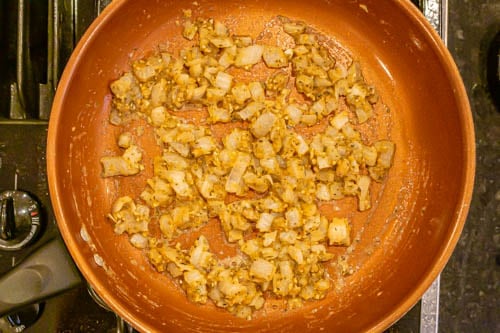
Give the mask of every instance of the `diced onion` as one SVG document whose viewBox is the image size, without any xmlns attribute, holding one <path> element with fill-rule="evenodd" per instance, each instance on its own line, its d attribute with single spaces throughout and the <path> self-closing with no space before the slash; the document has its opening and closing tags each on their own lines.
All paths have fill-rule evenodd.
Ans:
<svg viewBox="0 0 500 333">
<path fill-rule="evenodd" d="M 242 48 L 239 48 L 235 59 L 235 66 L 240 67 L 249 67 L 258 63 L 261 59 L 263 52 L 263 46 L 254 44 L 254 45 L 247 46 Z"/>
<path fill-rule="evenodd" d="M 275 121 L 276 123 L 277 118 L 273 113 L 267 112 L 268 113 L 264 113 L 257 118 L 253 124 L 251 128 L 252 133 L 256 136 L 255 137 L 259 138 L 263 137 L 269 133 L 274 125 Z"/>
<path fill-rule="evenodd" d="M 328 220 L 319 207 L 348 196 L 357 197 L 359 212 L 371 208 L 370 186 L 372 181 L 382 182 L 393 162 L 396 145 L 391 141 L 377 138 L 375 129 L 368 134 L 375 144 L 368 143 L 358 130 L 375 115 L 373 103 L 381 103 L 375 90 L 364 78 L 359 63 L 330 52 L 322 38 L 303 23 L 280 18 L 283 31 L 291 36 L 286 45 L 256 44 L 250 35 L 233 35 L 222 21 L 192 17 L 192 10 L 184 10 L 182 35 L 190 42 L 176 54 L 163 51 L 133 62 L 129 71 L 110 84 L 113 99 L 109 118 L 111 123 L 123 129 L 116 142 L 120 153 L 100 158 L 104 177 L 137 175 L 144 169 L 142 144 L 156 138 L 158 156 L 146 156 L 144 164 L 152 167 L 131 182 L 147 181 L 136 200 L 126 194 L 113 203 L 109 216 L 116 234 L 127 234 L 131 245 L 145 252 L 150 263 L 159 272 L 165 272 L 178 281 L 190 301 L 201 304 L 210 301 L 240 318 L 251 319 L 255 311 L 263 308 L 267 295 L 284 299 L 289 309 L 301 306 L 305 300 L 326 298 L 331 283 L 327 266 L 335 264 L 343 275 L 351 270 L 344 261 L 332 262 L 333 255 L 327 246 L 349 246 L 351 242 L 351 224 L 347 218 L 338 217 Z M 222 259 L 212 251 L 203 232 L 189 249 L 182 246 L 177 237 L 201 228 L 214 218 L 218 219 L 226 241 L 242 250 L 235 256 Z M 148 128 L 153 128 L 154 135 L 146 136 Z"/>
</svg>

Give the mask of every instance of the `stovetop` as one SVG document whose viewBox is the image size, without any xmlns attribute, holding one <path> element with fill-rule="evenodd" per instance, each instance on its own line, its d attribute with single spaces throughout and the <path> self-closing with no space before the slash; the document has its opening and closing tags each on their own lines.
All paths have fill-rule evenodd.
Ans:
<svg viewBox="0 0 500 333">
<path fill-rule="evenodd" d="M 425 326 L 425 315 L 430 315 L 428 322 L 438 321 L 441 331 L 487 332 L 500 331 L 500 325 L 496 315 L 500 307 L 498 289 L 499 274 L 500 228 L 497 219 L 500 212 L 500 196 L 498 168 L 500 157 L 500 116 L 488 91 L 486 58 L 491 44 L 500 28 L 500 4 L 494 0 L 472 1 L 448 0 L 414 0 L 442 36 L 448 39 L 448 45 L 460 70 L 470 97 L 475 120 L 478 143 L 478 168 L 475 193 L 466 227 L 453 256 L 441 276 L 441 290 L 437 289 L 437 294 L 428 293 L 427 298 L 439 302 L 420 302 L 387 332 L 431 332 L 434 328 Z M 38 204 L 42 228 L 26 248 L 16 251 L 0 251 L 0 277 L 5 274 L 36 250 L 59 236 L 50 205 L 45 168 L 45 144 L 50 107 L 57 81 L 76 43 L 90 23 L 111 0 L 2 0 L 0 4 L 0 122 L 0 193 L 16 188 L 33 196 Z M 114 314 L 100 307 L 89 294 L 87 286 L 82 278 L 79 283 L 59 296 L 52 297 L 11 316 L 0 318 L 0 333 L 21 332 L 116 332 L 117 322 Z M 13 325 L 16 319 L 25 324 Z"/>
</svg>

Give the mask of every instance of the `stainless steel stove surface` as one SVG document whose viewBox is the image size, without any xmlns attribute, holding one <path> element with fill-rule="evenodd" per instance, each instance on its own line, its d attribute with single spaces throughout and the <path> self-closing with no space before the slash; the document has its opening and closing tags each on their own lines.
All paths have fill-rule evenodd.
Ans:
<svg viewBox="0 0 500 333">
<path fill-rule="evenodd" d="M 58 78 L 76 43 L 90 23 L 111 0 L 1 0 L 0 5 L 0 191 L 2 222 L 0 226 L 0 278 L 7 277 L 12 268 L 21 265 L 28 256 L 41 248 L 60 245 L 57 226 L 52 213 L 48 191 L 45 166 L 46 135 L 51 103 Z M 0 332 L 105 332 L 130 331 L 115 315 L 96 303 L 89 293 L 87 286 L 74 267 L 69 256 L 64 256 L 57 260 L 67 261 L 68 271 L 62 274 L 67 283 L 66 290 L 57 296 L 41 296 L 41 300 L 6 315 L 1 303 L 18 291 L 4 290 L 0 282 Z M 454 277 L 456 261 L 452 259 L 451 268 L 444 271 L 441 292 L 447 303 L 439 303 L 439 279 L 423 299 L 387 332 L 436 332 L 439 323 L 443 331 L 500 331 L 500 326 L 494 314 L 498 312 L 498 285 L 488 286 L 479 278 L 478 297 L 469 297 L 468 301 L 474 306 L 480 323 L 474 323 L 451 312 L 458 312 L 465 318 L 468 314 L 448 305 L 448 302 L 459 302 L 461 295 L 454 292 L 456 285 L 466 284 L 468 271 L 461 271 L 462 277 Z M 465 36 L 473 37 L 481 34 L 483 44 L 488 44 L 500 27 L 500 5 L 495 1 L 480 1 L 438 0 L 434 1 L 416 0 L 417 4 L 444 38 L 448 37 L 467 87 L 472 73 L 483 69 L 480 56 L 472 62 L 463 61 L 466 53 L 459 47 Z M 480 163 L 477 184 L 489 183 L 493 190 L 481 192 L 483 199 L 473 201 L 472 213 L 480 211 L 483 206 L 495 216 L 499 207 L 498 175 L 493 171 L 488 171 Z M 479 101 L 472 90 L 472 107 L 485 106 L 493 112 L 486 112 L 491 127 L 486 135 L 476 128 L 482 140 L 498 149 L 500 121 L 488 94 L 484 93 Z M 476 225 L 474 221 L 469 221 L 461 241 L 453 257 L 468 257 L 475 250 L 468 247 L 469 230 Z M 19 214 L 26 225 L 12 226 L 13 200 L 21 201 L 21 195 L 27 206 Z M 498 263 L 491 266 L 473 267 L 484 271 L 484 276 L 498 280 Z M 492 153 L 483 148 L 483 156 L 494 163 L 499 160 L 498 151 Z M 483 241 L 487 251 L 499 251 L 499 246 L 488 239 Z M 480 8 L 479 16 L 474 15 L 474 7 Z M 492 229 L 496 219 L 484 228 Z M 489 233 L 499 239 L 496 229 Z M 473 46 L 480 52 L 484 45 Z M 467 12 L 459 10 L 467 6 Z M 22 298 L 22 292 L 14 297 Z M 485 82 L 482 90 L 488 89 Z M 457 298 L 450 300 L 450 294 Z"/>
</svg>

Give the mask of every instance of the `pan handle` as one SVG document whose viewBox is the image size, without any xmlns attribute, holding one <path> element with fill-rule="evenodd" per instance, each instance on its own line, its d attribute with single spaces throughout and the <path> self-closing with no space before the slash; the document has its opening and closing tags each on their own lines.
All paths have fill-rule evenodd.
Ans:
<svg viewBox="0 0 500 333">
<path fill-rule="evenodd" d="M 44 245 L 34 253 L 28 257 L 20 264 L 11 270 L 0 278 L 0 317 L 4 316 L 30 304 L 37 303 L 57 294 L 75 287 L 82 283 L 82 279 L 78 270 L 67 252 L 62 240 L 58 237 Z"/>
</svg>

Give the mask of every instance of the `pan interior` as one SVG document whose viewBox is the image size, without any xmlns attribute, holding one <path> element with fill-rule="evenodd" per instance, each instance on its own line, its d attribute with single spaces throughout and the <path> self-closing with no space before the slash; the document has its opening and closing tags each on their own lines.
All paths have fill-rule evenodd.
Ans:
<svg viewBox="0 0 500 333">
<path fill-rule="evenodd" d="M 70 251 L 85 276 L 110 306 L 140 330 L 231 331 L 237 328 L 244 331 L 293 331 L 297 330 L 358 331 L 384 328 L 404 314 L 418 299 L 449 257 L 462 226 L 470 188 L 471 129 L 467 123 L 468 107 L 460 80 L 450 60 L 415 10 L 401 1 L 263 1 L 259 0 L 222 2 L 208 0 L 192 2 L 135 0 L 114 2 L 91 27 L 73 55 L 60 83 L 50 120 L 48 166 L 51 195 L 59 226 Z M 263 31 L 272 34 L 277 15 L 304 21 L 328 37 L 333 49 L 345 49 L 361 64 L 366 80 L 375 86 L 388 110 L 377 109 L 377 125 L 361 129 L 366 136 L 388 137 L 397 144 L 394 164 L 386 181 L 376 189 L 372 210 L 355 214 L 355 200 L 343 199 L 338 208 L 353 218 L 355 242 L 351 253 L 346 254 L 354 274 L 334 281 L 335 285 L 327 298 L 321 301 L 307 302 L 303 308 L 285 312 L 280 302 L 271 302 L 250 321 L 239 319 L 211 305 L 201 306 L 190 303 L 179 288 L 166 276 L 158 274 L 147 262 L 143 254 L 130 245 L 126 236 L 116 236 L 106 217 L 114 200 L 120 195 L 140 193 L 151 170 L 122 181 L 101 178 L 100 157 L 116 152 L 115 143 L 119 129 L 109 124 L 110 98 L 109 83 L 129 68 L 130 62 L 147 54 L 161 43 L 174 52 L 184 45 L 178 21 L 184 9 L 192 9 L 194 16 L 212 17 L 223 21 L 234 33 L 256 35 Z M 204 230 L 212 244 L 223 243 L 221 230 L 214 223 Z M 140 138 L 140 146 L 155 148 L 152 132 Z"/>
</svg>

